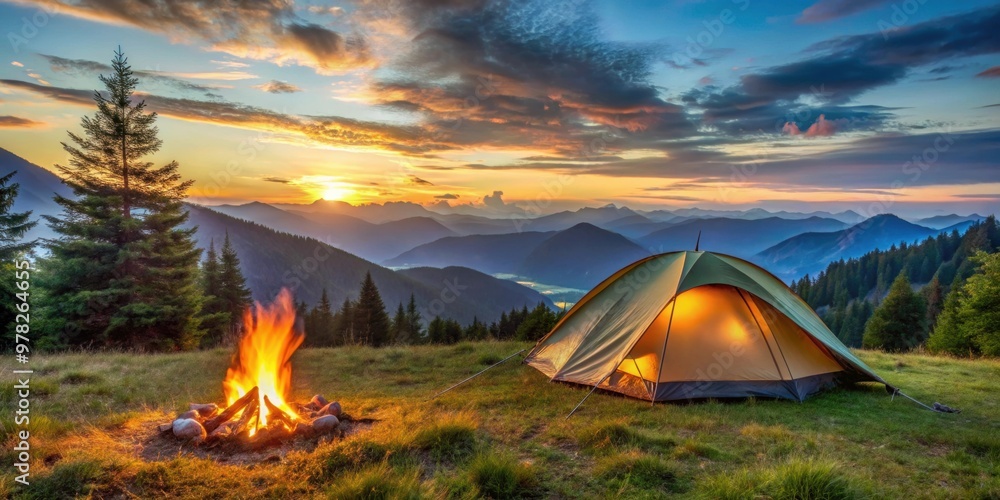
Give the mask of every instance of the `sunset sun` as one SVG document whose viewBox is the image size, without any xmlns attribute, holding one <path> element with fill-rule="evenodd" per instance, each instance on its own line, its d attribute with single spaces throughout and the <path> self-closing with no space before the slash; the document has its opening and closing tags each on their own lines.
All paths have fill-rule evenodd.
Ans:
<svg viewBox="0 0 1000 500">
<path fill-rule="evenodd" d="M 330 183 L 324 186 L 322 193 L 322 199 L 329 201 L 341 201 L 348 197 L 353 193 L 352 189 L 343 185 Z"/>
</svg>

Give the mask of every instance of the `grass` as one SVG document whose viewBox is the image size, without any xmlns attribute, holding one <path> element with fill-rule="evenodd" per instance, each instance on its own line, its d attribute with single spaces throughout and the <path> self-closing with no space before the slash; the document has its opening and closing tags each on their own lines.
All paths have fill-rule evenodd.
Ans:
<svg viewBox="0 0 1000 500">
<path fill-rule="evenodd" d="M 865 384 L 828 391 L 802 403 L 756 399 L 741 401 L 656 405 L 596 391 L 570 420 L 564 417 L 588 392 L 585 388 L 549 382 L 540 373 L 513 360 L 429 403 L 427 397 L 522 348 L 526 344 L 485 342 L 442 347 L 305 349 L 293 356 L 293 398 L 305 401 L 318 392 L 341 402 L 349 414 L 380 419 L 371 430 L 260 464 L 230 465 L 179 453 L 154 462 L 142 457 L 134 444 L 154 432 L 151 426 L 195 402 L 222 401 L 221 386 L 230 354 L 223 350 L 164 355 L 123 353 L 35 355 L 31 368 L 31 486 L 15 485 L 12 467 L 0 469 L 0 498 L 152 498 L 482 498 L 670 498 L 1000 498 L 1000 403 L 995 385 L 1000 378 L 1000 362 L 859 351 L 857 355 L 908 394 L 928 403 L 938 401 L 963 410 L 963 414 L 932 414 L 901 398 L 891 399 L 880 386 Z M 1 458 L 13 464 L 13 414 L 0 415 Z M 9 385 L 0 389 L 0 403 L 10 409 L 16 398 Z M 9 357 L 2 357 L 0 369 L 15 369 Z"/>
</svg>

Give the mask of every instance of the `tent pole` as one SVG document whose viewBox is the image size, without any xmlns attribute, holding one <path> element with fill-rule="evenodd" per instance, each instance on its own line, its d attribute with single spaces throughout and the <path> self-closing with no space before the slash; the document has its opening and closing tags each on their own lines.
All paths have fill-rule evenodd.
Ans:
<svg viewBox="0 0 1000 500">
<path fill-rule="evenodd" d="M 658 389 L 659 381 L 662 375 L 662 370 L 664 362 L 666 347 L 672 325 L 672 321 L 676 306 L 677 300 L 677 294 L 672 299 L 669 305 L 671 308 L 670 316 L 665 334 L 665 337 L 660 359 L 660 364 L 654 384 L 654 388 L 651 406 L 655 406 L 655 400 Z"/>
<path fill-rule="evenodd" d="M 459 382 L 436 394 L 424 402 L 433 400 L 442 395 L 479 376 L 491 369 L 503 363 L 527 350 L 526 348 L 519 351 L 467 378 Z"/>
<path fill-rule="evenodd" d="M 590 396 L 599 386 L 602 383 L 612 375 L 610 373 L 609 375 L 600 380 L 577 405 L 573 409 L 565 418 L 568 419 L 575 413 Z"/>
</svg>

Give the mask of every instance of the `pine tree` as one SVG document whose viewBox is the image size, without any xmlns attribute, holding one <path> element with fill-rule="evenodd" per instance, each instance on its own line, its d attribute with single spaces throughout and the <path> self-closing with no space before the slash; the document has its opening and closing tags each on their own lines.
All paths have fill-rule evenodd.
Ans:
<svg viewBox="0 0 1000 500">
<path fill-rule="evenodd" d="M 391 338 L 393 342 L 400 344 L 410 344 L 409 326 L 404 308 L 402 302 L 400 302 L 391 324 Z"/>
<path fill-rule="evenodd" d="M 976 272 L 962 285 L 955 284 L 945 302 L 944 309 L 939 318 L 938 324 L 928 342 L 928 349 L 937 352 L 946 352 L 957 355 L 975 355 L 1000 356 L 1000 253 L 989 254 L 980 251 L 970 260 L 978 265 Z"/>
<path fill-rule="evenodd" d="M 120 49 L 112 60 L 112 74 L 100 77 L 107 93 L 94 92 L 97 114 L 82 119 L 83 136 L 68 133 L 73 145 L 62 144 L 70 159 L 67 166 L 57 165 L 66 184 L 73 190 L 74 198 L 54 197 L 63 210 L 61 217 L 45 217 L 59 237 L 46 243 L 50 254 L 38 283 L 46 292 L 41 309 L 48 320 L 40 326 L 47 332 L 75 345 L 117 346 L 144 349 L 182 349 L 196 346 L 201 333 L 197 316 L 200 300 L 197 283 L 199 252 L 192 239 L 194 229 L 179 229 L 188 217 L 182 202 L 193 181 L 181 179 L 176 161 L 157 168 L 143 158 L 158 151 L 162 143 L 155 127 L 156 114 L 145 112 L 145 103 L 132 101 L 138 82 Z"/>
<path fill-rule="evenodd" d="M 961 315 L 961 307 L 964 293 L 961 286 L 953 286 L 951 291 L 946 297 L 932 332 L 927 341 L 928 350 L 935 353 L 947 353 L 959 356 L 971 356 L 977 354 L 978 350 L 971 336 L 963 323 Z"/>
<path fill-rule="evenodd" d="M 922 291 L 927 306 L 926 323 L 928 330 L 932 330 L 942 309 L 944 300 L 944 292 L 938 277 L 935 275 Z"/>
<path fill-rule="evenodd" d="M 334 325 L 333 329 L 336 337 L 336 343 L 339 345 L 354 345 L 358 342 L 355 336 L 354 315 L 354 303 L 346 297 L 340 309 L 334 316 Z"/>
<path fill-rule="evenodd" d="M 225 307 L 220 297 L 221 283 L 219 259 L 212 240 L 206 254 L 201 270 L 201 286 L 203 298 L 200 317 L 202 327 L 206 332 L 201 341 L 202 346 L 208 347 L 216 345 L 222 341 L 229 330 L 231 321 L 230 313 Z"/>
<path fill-rule="evenodd" d="M 488 330 L 485 324 L 478 320 L 478 317 L 474 317 L 473 321 L 465 330 L 464 337 L 469 340 L 484 340 L 488 335 Z"/>
<path fill-rule="evenodd" d="M 13 261 L 32 248 L 34 242 L 22 242 L 22 238 L 37 222 L 30 220 L 31 211 L 16 213 L 11 211 L 19 190 L 19 184 L 10 182 L 16 173 L 15 171 L 0 178 L 0 272 L 5 278 L 0 281 L 0 324 L 4 325 L 3 339 L 0 343 L 0 348 L 5 350 L 13 348 L 15 335 L 16 317 L 19 312 L 15 305 L 22 302 L 16 298 L 16 294 L 25 292 L 18 289 L 14 282 L 24 281 L 17 278 L 19 272 L 30 276 L 33 271 L 17 267 Z"/>
<path fill-rule="evenodd" d="M 441 344 L 446 342 L 447 338 L 446 339 L 447 334 L 445 330 L 445 321 L 439 316 L 435 316 L 434 320 L 431 320 L 428 326 L 427 337 L 428 335 L 428 342 L 432 344 Z"/>
<path fill-rule="evenodd" d="M 881 349 L 892 352 L 906 351 L 915 347 L 925 339 L 925 320 L 926 310 L 922 297 L 912 291 L 909 281 L 904 273 L 900 273 L 891 286 L 888 294 L 883 302 L 876 310 L 866 326 L 862 344 L 866 348 Z"/>
<path fill-rule="evenodd" d="M 306 332 L 308 345 L 315 347 L 327 347 L 337 345 L 337 336 L 335 330 L 335 318 L 326 288 L 324 288 L 319 302 L 315 308 L 309 312 Z"/>
<path fill-rule="evenodd" d="M 543 303 L 539 303 L 525 318 L 516 329 L 516 339 L 524 341 L 536 341 L 546 334 L 554 327 L 557 320 L 557 315 Z"/>
<path fill-rule="evenodd" d="M 412 343 L 420 342 L 423 338 L 422 317 L 416 305 L 414 294 L 411 294 L 406 310 L 407 327 Z"/>
<path fill-rule="evenodd" d="M 371 276 L 370 272 L 366 272 L 366 276 L 362 282 L 357 304 L 354 308 L 354 317 L 355 327 L 360 340 L 364 345 L 381 346 L 386 345 L 389 341 L 390 321 L 380 294 Z"/>
<path fill-rule="evenodd" d="M 231 243 L 229 235 L 227 230 L 219 259 L 219 291 L 218 296 L 222 305 L 222 309 L 229 314 L 229 322 L 227 335 L 238 336 L 241 331 L 243 318 L 246 309 L 252 303 L 250 290 L 246 287 L 246 281 L 241 271 L 239 258 Z"/>
<path fill-rule="evenodd" d="M 14 203 L 19 191 L 19 184 L 10 182 L 16 173 L 16 171 L 0 177 L 0 262 L 7 262 L 19 255 L 30 250 L 34 242 L 25 242 L 21 241 L 24 235 L 38 223 L 30 219 L 32 211 L 16 213 L 11 212 Z"/>
</svg>

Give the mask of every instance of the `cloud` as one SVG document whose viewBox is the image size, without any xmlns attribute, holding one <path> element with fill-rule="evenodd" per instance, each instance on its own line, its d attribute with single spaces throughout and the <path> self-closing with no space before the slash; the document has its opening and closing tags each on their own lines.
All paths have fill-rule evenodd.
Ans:
<svg viewBox="0 0 1000 500">
<path fill-rule="evenodd" d="M 803 135 L 806 137 L 826 137 L 834 135 L 837 129 L 837 125 L 836 121 L 825 120 L 825 115 L 821 114 L 817 120 L 803 134 L 795 122 L 787 122 L 781 130 L 791 136 Z"/>
<path fill-rule="evenodd" d="M 344 12 L 344 8 L 337 6 L 325 6 L 313 5 L 308 7 L 308 11 L 314 14 L 324 14 L 331 15 L 336 17 L 341 16 Z"/>
<path fill-rule="evenodd" d="M 742 75 L 738 84 L 725 88 L 708 87 L 689 91 L 682 96 L 684 102 L 702 111 L 702 122 L 736 135 L 760 131 L 777 133 L 789 119 L 782 119 L 783 115 L 793 114 L 806 107 L 843 107 L 865 92 L 899 82 L 917 67 L 958 59 L 1000 52 L 1000 30 L 994 29 L 1000 22 L 1000 7 L 991 7 L 958 15 L 934 19 L 894 31 L 888 36 L 879 32 L 834 38 L 813 45 L 807 49 L 808 58 Z M 863 117 L 870 123 L 887 118 L 882 113 Z"/>
<path fill-rule="evenodd" d="M 502 200 L 503 191 L 493 191 L 492 195 L 485 195 L 483 198 L 483 202 L 487 207 L 499 210 L 505 209 L 507 207 L 506 203 Z"/>
<path fill-rule="evenodd" d="M 27 76 L 35 80 L 40 84 L 46 86 L 52 85 L 39 74 L 40 73 L 30 71 L 26 72 Z"/>
<path fill-rule="evenodd" d="M 142 97 L 150 109 L 164 116 L 184 120 L 257 130 L 267 132 L 272 139 L 313 144 L 321 144 L 356 150 L 392 151 L 415 156 L 427 155 L 432 151 L 450 149 L 454 146 L 429 141 L 418 127 L 393 125 L 334 116 L 301 116 L 279 113 L 258 107 L 223 101 L 207 101 L 147 94 Z M 18 80 L 0 80 L 0 85 L 10 89 L 31 92 L 50 99 L 90 108 L 94 106 L 92 90 L 48 87 Z"/>
<path fill-rule="evenodd" d="M 380 4 L 402 35 L 398 46 L 409 47 L 393 61 L 394 77 L 377 80 L 365 97 L 372 102 L 422 115 L 436 131 L 456 142 L 512 143 L 530 136 L 535 144 L 565 154 L 581 149 L 596 124 L 616 130 L 632 132 L 691 134 L 697 131 L 682 107 L 666 102 L 659 95 L 661 90 L 650 82 L 653 67 L 664 48 L 653 44 L 627 44 L 606 39 L 591 2 L 575 0 L 509 2 L 456 0 L 443 2 L 423 1 L 404 3 L 370 1 L 368 12 Z M 378 17 L 378 13 L 362 12 L 363 16 Z"/>
<path fill-rule="evenodd" d="M 453 200 L 461 198 L 459 197 L 461 196 L 454 194 L 450 193 L 447 193 L 443 194 L 434 196 L 434 198 L 444 200 Z"/>
<path fill-rule="evenodd" d="M 977 74 L 976 77 L 991 78 L 1000 78 L 1000 66 L 994 66 L 983 71 Z"/>
<path fill-rule="evenodd" d="M 12 65 L 16 67 L 24 67 L 24 66 L 21 62 L 17 61 L 12 61 L 11 64 Z"/>
<path fill-rule="evenodd" d="M 43 126 L 44 123 L 24 118 L 8 115 L 0 116 L 0 128 L 33 128 Z"/>
<path fill-rule="evenodd" d="M 292 182 L 291 179 L 270 176 L 262 178 L 263 181 L 268 182 L 284 184 L 288 184 Z"/>
<path fill-rule="evenodd" d="M 208 72 L 169 72 L 149 71 L 148 74 L 165 76 L 184 79 L 222 80 L 225 81 L 235 81 L 260 78 L 256 75 L 242 71 Z"/>
<path fill-rule="evenodd" d="M 890 3 L 891 0 L 820 0 L 804 10 L 800 16 L 796 19 L 796 23 L 801 24 L 809 24 L 826 22 L 846 17 Z"/>
<path fill-rule="evenodd" d="M 277 80 L 272 80 L 269 82 L 254 86 L 253 88 L 274 94 L 286 94 L 300 92 L 303 90 L 295 85 L 290 83 Z"/>
<path fill-rule="evenodd" d="M 359 67 L 369 67 L 374 64 L 365 40 L 358 34 L 342 34 L 318 25 L 306 22 L 297 16 L 292 2 L 277 0 L 254 2 L 233 0 L 10 0 L 15 3 L 56 13 L 109 24 L 128 26 L 163 35 L 174 41 L 205 42 L 210 50 L 227 53 L 236 57 L 270 61 L 279 64 L 295 64 L 311 67 L 321 73 L 332 73 Z"/>
<path fill-rule="evenodd" d="M 88 75 L 108 74 L 112 72 L 111 66 L 106 64 L 90 60 L 72 59 L 46 54 L 38 54 L 47 60 L 52 71 L 60 73 L 70 73 Z M 133 69 L 136 76 L 140 78 L 140 84 L 145 79 L 183 91 L 206 93 L 219 89 L 221 87 L 191 83 L 174 74 L 161 72 L 138 70 Z"/>
<path fill-rule="evenodd" d="M 212 60 L 211 62 L 222 68 L 231 69 L 239 69 L 248 68 L 250 65 L 246 63 L 235 61 L 226 61 Z"/>
<path fill-rule="evenodd" d="M 414 175 L 409 175 L 407 182 L 410 184 L 426 186 L 432 186 L 435 185 L 431 182 L 423 179 Z"/>
</svg>

